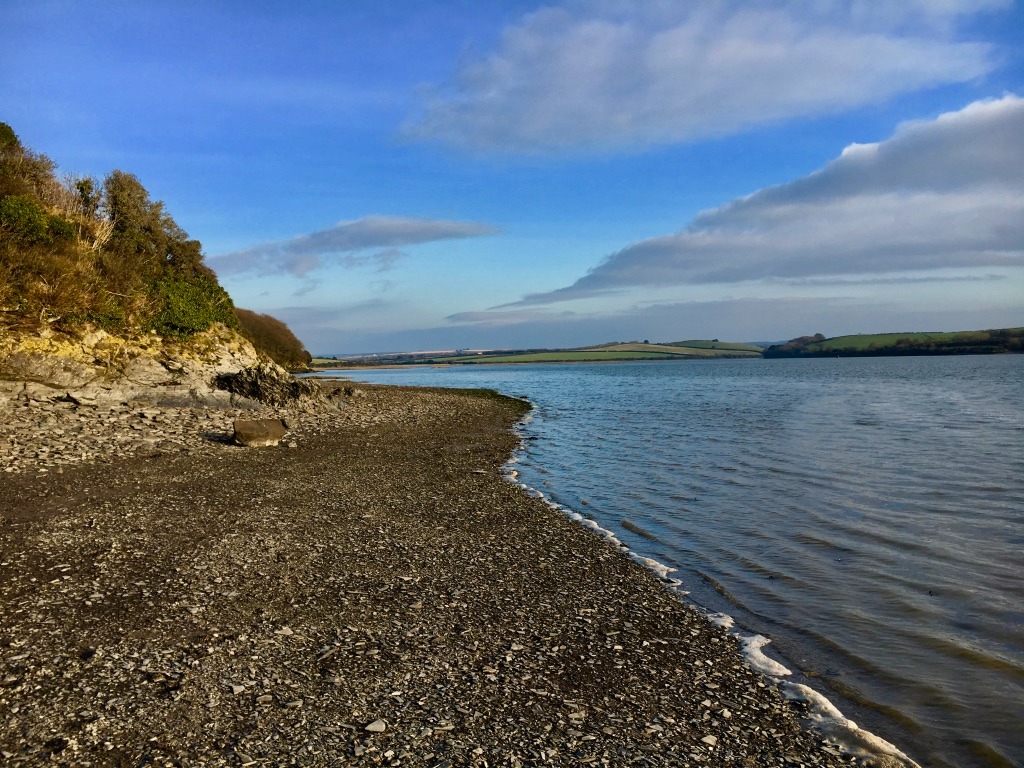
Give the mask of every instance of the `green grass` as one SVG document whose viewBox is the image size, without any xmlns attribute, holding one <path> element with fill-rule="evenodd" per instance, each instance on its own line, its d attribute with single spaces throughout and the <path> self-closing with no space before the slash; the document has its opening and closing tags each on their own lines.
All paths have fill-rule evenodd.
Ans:
<svg viewBox="0 0 1024 768">
<path fill-rule="evenodd" d="M 737 343 L 702 340 L 687 340 L 685 341 L 672 342 L 667 345 L 673 347 L 681 347 L 697 349 L 706 349 L 721 350 L 752 353 L 759 356 L 762 352 L 762 348 L 757 346 Z"/>
<path fill-rule="evenodd" d="M 374 359 L 374 364 L 424 364 L 428 365 L 465 364 L 546 363 L 628 361 L 731 357 L 761 357 L 761 348 L 748 345 L 710 341 L 693 341 L 668 344 L 647 344 L 638 342 L 614 343 L 575 349 L 536 351 L 479 353 L 425 357 L 414 354 L 379 357 Z M 328 358 L 316 357 L 310 365 L 315 368 L 340 367 L 359 361 L 341 361 Z"/>
</svg>

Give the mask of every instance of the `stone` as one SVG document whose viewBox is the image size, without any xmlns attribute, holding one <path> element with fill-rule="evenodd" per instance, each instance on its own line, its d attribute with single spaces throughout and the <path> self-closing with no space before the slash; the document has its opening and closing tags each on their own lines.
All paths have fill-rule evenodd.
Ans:
<svg viewBox="0 0 1024 768">
<path fill-rule="evenodd" d="M 283 422 L 279 419 L 257 419 L 255 420 L 235 420 L 233 424 L 234 430 L 234 439 L 237 444 L 248 447 L 256 447 L 277 446 L 286 433 L 286 429 Z"/>
<path fill-rule="evenodd" d="M 383 733 L 386 729 L 386 722 L 380 719 L 378 719 L 365 726 L 364 731 L 372 733 Z"/>
<path fill-rule="evenodd" d="M 240 397 L 274 406 L 284 406 L 301 399 L 315 399 L 319 393 L 316 382 L 296 379 L 274 363 L 262 363 L 257 365 L 217 375 L 214 382 L 215 386 L 233 396 Z"/>
</svg>

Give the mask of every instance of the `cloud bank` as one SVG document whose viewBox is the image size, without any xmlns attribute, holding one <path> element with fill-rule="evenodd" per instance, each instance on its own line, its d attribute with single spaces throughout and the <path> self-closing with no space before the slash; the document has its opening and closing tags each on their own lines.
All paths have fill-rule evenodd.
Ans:
<svg viewBox="0 0 1024 768">
<path fill-rule="evenodd" d="M 953 268 L 1024 266 L 1024 98 L 1007 96 L 1000 99 L 978 102 L 933 120 L 902 124 L 890 139 L 876 144 L 852 144 L 838 158 L 811 175 L 780 186 L 772 187 L 697 216 L 684 231 L 634 243 L 613 254 L 569 287 L 527 297 L 508 306 L 549 304 L 633 287 L 741 282 L 762 279 L 796 279 L 917 272 Z"/>
<path fill-rule="evenodd" d="M 481 223 L 382 216 L 370 216 L 354 221 L 342 222 L 330 228 L 287 240 L 265 243 L 240 251 L 213 257 L 208 262 L 220 274 L 255 273 L 262 275 L 289 274 L 302 277 L 329 264 L 350 268 L 375 265 L 378 271 L 386 271 L 405 255 L 401 247 L 439 241 L 476 237 L 493 234 L 497 229 Z"/>
<path fill-rule="evenodd" d="M 589 0 L 540 9 L 507 28 L 493 53 L 464 62 L 451 85 L 430 90 L 424 113 L 406 129 L 414 137 L 482 150 L 539 153 L 578 148 L 600 151 L 663 144 L 731 134 L 759 124 L 800 116 L 824 114 L 878 102 L 923 88 L 968 81 L 993 70 L 997 54 L 991 45 L 955 39 L 959 20 L 1009 5 L 1009 0 L 913 0 L 897 3 L 879 3 L 868 0 L 787 0 L 781 3 L 720 0 L 696 3 Z"/>
</svg>

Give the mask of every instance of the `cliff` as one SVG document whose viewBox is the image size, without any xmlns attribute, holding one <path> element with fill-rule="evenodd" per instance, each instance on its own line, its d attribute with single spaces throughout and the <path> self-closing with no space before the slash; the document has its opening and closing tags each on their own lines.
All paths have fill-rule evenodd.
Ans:
<svg viewBox="0 0 1024 768">
<path fill-rule="evenodd" d="M 295 380 L 277 364 L 258 354 L 252 344 L 235 331 L 219 324 L 187 338 L 163 338 L 153 332 L 119 335 L 88 325 L 58 332 L 45 324 L 41 329 L 29 331 L 4 331 L 0 336 L 0 403 L 23 398 L 38 400 L 63 399 L 92 404 L 146 402 L 162 405 L 196 405 L 220 407 L 249 407 L 258 402 L 278 403 L 315 394 L 314 384 Z"/>
</svg>

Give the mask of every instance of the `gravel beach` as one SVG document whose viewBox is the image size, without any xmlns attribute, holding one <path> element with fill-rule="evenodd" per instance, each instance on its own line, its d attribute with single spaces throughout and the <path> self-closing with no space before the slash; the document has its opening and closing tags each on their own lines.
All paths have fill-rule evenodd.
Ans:
<svg viewBox="0 0 1024 768">
<path fill-rule="evenodd" d="M 202 409 L 10 403 L 5 407 L 0 449 L 8 470 L 0 474 L 0 764 L 12 765 L 143 766 L 541 766 L 841 766 L 855 762 L 799 726 L 799 711 L 743 662 L 736 642 L 603 539 L 504 480 L 501 467 L 516 447 L 512 426 L 524 413 L 523 403 L 488 393 L 361 386 L 335 408 L 282 413 L 291 431 L 278 447 L 245 449 L 229 442 L 233 412 Z"/>
</svg>

